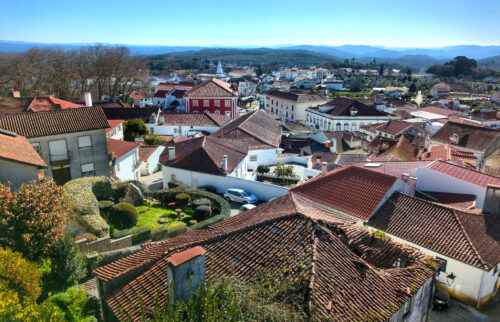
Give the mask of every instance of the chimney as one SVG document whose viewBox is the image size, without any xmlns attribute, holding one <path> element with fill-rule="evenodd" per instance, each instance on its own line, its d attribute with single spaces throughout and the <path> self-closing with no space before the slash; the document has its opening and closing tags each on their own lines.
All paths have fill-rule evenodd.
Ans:
<svg viewBox="0 0 500 322">
<path fill-rule="evenodd" d="M 409 184 L 412 188 L 416 189 L 416 185 L 417 183 L 418 177 L 410 176 L 409 179 Z"/>
<path fill-rule="evenodd" d="M 410 177 L 410 174 L 406 173 L 402 173 L 401 176 L 402 181 L 406 182 L 407 184 Z"/>
<path fill-rule="evenodd" d="M 85 106 L 90 107 L 92 106 L 92 100 L 91 93 L 89 92 L 85 92 L 84 97 L 85 102 Z"/>
<path fill-rule="evenodd" d="M 171 161 L 175 160 L 175 147 L 168 147 L 168 160 Z"/>
<path fill-rule="evenodd" d="M 205 251 L 201 246 L 196 246 L 172 255 L 167 258 L 167 276 L 169 295 L 172 294 L 173 305 L 177 302 L 187 302 L 191 296 L 205 280 L 206 276 L 205 265 Z"/>
<path fill-rule="evenodd" d="M 223 155 L 222 159 L 222 163 L 221 166 L 222 170 L 227 171 L 228 165 L 228 157 L 227 155 Z"/>
<path fill-rule="evenodd" d="M 327 171 L 327 167 L 328 163 L 326 162 L 322 162 L 322 175 L 326 175 Z"/>
<path fill-rule="evenodd" d="M 483 206 L 483 213 L 486 213 L 492 215 L 496 215 L 496 216 L 500 215 L 500 187 L 499 185 L 495 185 L 489 184 L 487 187 L 485 198 Z"/>
</svg>

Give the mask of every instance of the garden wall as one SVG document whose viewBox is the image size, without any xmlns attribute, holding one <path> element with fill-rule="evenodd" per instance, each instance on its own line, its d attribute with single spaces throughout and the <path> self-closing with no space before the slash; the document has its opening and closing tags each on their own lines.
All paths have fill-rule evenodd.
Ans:
<svg viewBox="0 0 500 322">
<path fill-rule="evenodd" d="M 102 252 L 106 252 L 132 246 L 132 235 L 128 235 L 118 239 L 112 239 L 108 236 L 98 239 L 94 241 L 89 241 L 85 238 L 77 241 L 76 242 L 80 250 L 80 252 L 85 253 L 93 252 L 93 251 L 101 253 Z"/>
</svg>

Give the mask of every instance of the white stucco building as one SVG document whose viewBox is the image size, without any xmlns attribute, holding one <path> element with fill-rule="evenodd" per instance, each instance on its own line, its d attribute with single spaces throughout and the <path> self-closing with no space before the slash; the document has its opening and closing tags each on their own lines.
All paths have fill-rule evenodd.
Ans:
<svg viewBox="0 0 500 322">
<path fill-rule="evenodd" d="M 265 98 L 265 110 L 285 120 L 296 121 L 306 121 L 306 109 L 326 103 L 327 99 L 322 95 L 315 92 L 299 90 L 294 90 L 290 92 L 286 92 L 278 90 L 269 90 L 263 94 Z"/>
<path fill-rule="evenodd" d="M 140 166 L 139 157 L 139 149 L 140 143 L 111 139 L 107 138 L 108 152 L 110 154 L 112 165 L 112 175 L 121 181 L 134 180 L 140 180 L 139 164 Z"/>
<path fill-rule="evenodd" d="M 171 135 L 175 137 L 180 136 L 191 136 L 201 132 L 208 134 L 215 132 L 223 126 L 229 123 L 232 119 L 224 115 L 209 113 L 183 113 L 185 112 L 177 113 L 169 113 L 161 112 L 158 122 L 154 127 L 154 133 L 161 135 Z"/>
</svg>

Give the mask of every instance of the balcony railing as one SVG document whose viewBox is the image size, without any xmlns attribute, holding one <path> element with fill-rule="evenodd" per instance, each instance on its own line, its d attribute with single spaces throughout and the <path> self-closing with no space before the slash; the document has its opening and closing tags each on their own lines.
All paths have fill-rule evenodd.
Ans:
<svg viewBox="0 0 500 322">
<path fill-rule="evenodd" d="M 68 153 L 64 153 L 66 154 L 50 154 L 50 161 L 52 165 L 57 165 L 66 164 L 70 163 L 70 157 Z"/>
</svg>

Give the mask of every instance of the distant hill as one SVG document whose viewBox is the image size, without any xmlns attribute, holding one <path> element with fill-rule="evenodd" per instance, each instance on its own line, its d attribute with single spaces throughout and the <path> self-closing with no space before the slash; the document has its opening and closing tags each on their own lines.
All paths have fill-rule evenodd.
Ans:
<svg viewBox="0 0 500 322">
<path fill-rule="evenodd" d="M 426 68 L 433 65 L 440 65 L 447 61 L 446 59 L 439 59 L 435 58 L 425 55 L 406 55 L 395 58 L 391 58 L 377 57 L 376 58 L 377 63 L 389 64 L 393 64 L 403 66 L 408 66 L 413 68 L 418 69 Z M 366 63 L 370 62 L 374 57 L 362 57 L 357 59 L 359 62 Z"/>
<path fill-rule="evenodd" d="M 495 56 L 483 59 L 478 60 L 478 67 L 482 68 L 486 68 L 496 70 L 500 70 L 500 55 L 496 55 L 498 56 Z"/>
<path fill-rule="evenodd" d="M 227 63 L 250 64 L 275 63 L 283 65 L 311 65 L 315 64 L 319 65 L 331 62 L 339 62 L 339 59 L 330 55 L 303 50 L 275 49 L 264 48 L 250 49 L 226 48 L 221 48 L 217 49 L 206 49 L 195 51 L 172 53 L 163 55 L 149 56 L 148 59 L 153 62 L 165 61 L 163 62 L 173 61 L 181 59 L 188 60 L 208 60 L 213 62 L 220 61 Z"/>
</svg>

